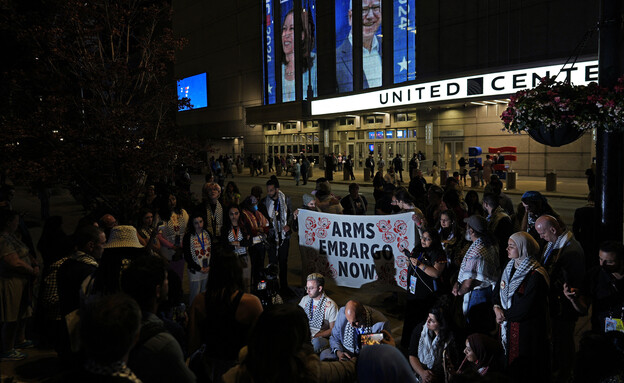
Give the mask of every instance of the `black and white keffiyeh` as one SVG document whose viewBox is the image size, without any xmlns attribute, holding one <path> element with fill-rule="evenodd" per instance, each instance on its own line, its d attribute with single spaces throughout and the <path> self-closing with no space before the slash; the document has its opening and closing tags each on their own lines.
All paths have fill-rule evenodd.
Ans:
<svg viewBox="0 0 624 383">
<path fill-rule="evenodd" d="M 271 199 L 271 203 L 268 207 L 268 215 L 272 222 L 275 233 L 275 239 L 277 244 L 279 245 L 281 239 L 280 234 L 283 229 L 288 223 L 287 219 L 288 209 L 286 199 L 286 197 L 281 191 L 277 190 L 278 196 L 277 201 Z"/>
<path fill-rule="evenodd" d="M 310 299 L 309 307 L 308 308 L 307 313 L 309 321 L 309 325 L 310 329 L 321 329 L 324 319 L 325 310 L 327 299 L 326 295 L 324 293 L 318 305 L 314 310 L 314 299 Z"/>
<path fill-rule="evenodd" d="M 518 261 L 521 262 L 516 266 L 516 260 L 509 261 L 502 274 L 499 293 L 502 309 L 507 311 L 511 306 L 513 296 L 528 274 L 535 270 L 542 274 L 547 283 L 549 283 L 549 278 L 545 268 L 531 256 L 538 253 L 540 247 L 535 240 L 526 232 L 518 232 L 509 237 L 514 241 L 517 247 L 519 255 Z M 501 324 L 501 338 L 503 346 L 507 353 L 507 320 Z"/>
<path fill-rule="evenodd" d="M 345 329 L 343 337 L 343 347 L 350 352 L 355 353 L 357 344 L 356 337 L 361 334 L 371 334 L 373 325 L 372 320 L 372 312 L 368 307 L 364 307 L 366 315 L 366 321 L 363 326 L 357 329 L 353 327 L 350 323 L 347 323 Z"/>
<path fill-rule="evenodd" d="M 212 238 L 218 238 L 221 234 L 221 229 L 223 225 L 223 209 L 221 203 L 217 200 L 215 208 L 215 212 L 213 213 L 209 202 L 206 204 L 208 205 L 206 210 L 207 216 L 207 228 Z"/>
</svg>

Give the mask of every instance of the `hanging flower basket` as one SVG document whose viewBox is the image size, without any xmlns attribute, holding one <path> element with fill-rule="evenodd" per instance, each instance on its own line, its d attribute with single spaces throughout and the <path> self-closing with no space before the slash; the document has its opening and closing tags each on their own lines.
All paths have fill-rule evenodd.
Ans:
<svg viewBox="0 0 624 383">
<path fill-rule="evenodd" d="M 587 131 L 594 129 L 608 131 L 624 131 L 624 77 L 619 79 L 617 85 L 612 89 L 601 87 L 594 83 L 584 86 L 576 86 L 566 82 L 556 82 L 554 77 L 543 79 L 536 88 L 520 91 L 511 97 L 508 106 L 501 116 L 506 131 L 516 133 L 526 132 L 537 141 L 543 144 L 551 146 L 561 146 L 572 142 L 579 138 Z"/>
<path fill-rule="evenodd" d="M 563 126 L 557 129 L 549 129 L 543 125 L 528 130 L 528 134 L 536 141 L 547 146 L 558 147 L 568 144 L 575 141 L 585 133 L 573 125 Z"/>
</svg>

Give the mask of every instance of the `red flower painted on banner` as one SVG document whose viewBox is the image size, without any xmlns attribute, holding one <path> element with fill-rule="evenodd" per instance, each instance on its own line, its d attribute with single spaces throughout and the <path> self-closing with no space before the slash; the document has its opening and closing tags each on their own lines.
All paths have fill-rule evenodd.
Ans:
<svg viewBox="0 0 624 383">
<path fill-rule="evenodd" d="M 396 234 L 390 231 L 389 231 L 382 233 L 382 238 L 384 242 L 389 243 L 395 242 L 394 241 L 396 237 Z"/>
<path fill-rule="evenodd" d="M 389 220 L 381 220 L 376 224 L 380 232 L 388 232 L 392 227 L 391 221 Z"/>
<path fill-rule="evenodd" d="M 399 269 L 406 269 L 407 267 L 407 263 L 408 261 L 406 256 L 401 254 L 400 254 L 395 257 L 395 259 L 396 267 Z"/>
<path fill-rule="evenodd" d="M 314 218 L 310 217 L 307 217 L 305 223 L 305 229 L 307 230 L 311 230 L 315 229 L 317 225 L 316 224 Z"/>
<path fill-rule="evenodd" d="M 315 233 L 306 231 L 305 234 L 305 241 L 306 245 L 312 245 L 315 241 Z"/>
<path fill-rule="evenodd" d="M 402 220 L 397 220 L 395 223 L 394 227 L 394 231 L 400 235 L 400 236 L 404 236 L 407 232 L 407 223 Z"/>
<path fill-rule="evenodd" d="M 398 285 L 403 288 L 407 288 L 407 270 L 405 269 L 403 270 L 401 270 L 400 274 L 399 279 L 397 282 Z"/>
<path fill-rule="evenodd" d="M 407 237 L 400 237 L 396 239 L 398 243 L 397 246 L 399 251 L 402 252 L 407 249 L 409 249 L 409 242 Z"/>
<path fill-rule="evenodd" d="M 318 228 L 316 232 L 319 238 L 323 238 L 327 237 L 327 231 L 330 227 L 331 226 L 331 222 L 330 220 L 324 217 L 318 219 Z"/>
</svg>

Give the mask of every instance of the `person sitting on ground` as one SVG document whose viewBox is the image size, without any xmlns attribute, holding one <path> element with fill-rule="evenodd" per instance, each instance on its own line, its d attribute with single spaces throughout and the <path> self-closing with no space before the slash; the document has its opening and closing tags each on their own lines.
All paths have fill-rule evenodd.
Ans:
<svg viewBox="0 0 624 383">
<path fill-rule="evenodd" d="M 349 193 L 346 197 L 342 198 L 340 202 L 343 208 L 343 214 L 356 215 L 366 215 L 368 204 L 367 200 L 365 196 L 359 193 L 360 188 L 357 183 L 351 183 L 349 186 Z"/>
<path fill-rule="evenodd" d="M 210 379 L 212 382 L 237 363 L 239 350 L 247 344 L 247 335 L 253 323 L 261 314 L 263 309 L 260 300 L 255 295 L 243 293 L 242 267 L 238 256 L 226 248 L 214 248 L 211 260 L 207 289 L 205 293 L 200 293 L 194 301 L 189 311 L 189 354 L 195 353 L 203 344 L 205 351 L 196 356 L 199 360 L 198 369 L 193 370 L 200 380 Z"/>
<path fill-rule="evenodd" d="M 487 335 L 476 333 L 467 337 L 464 351 L 465 357 L 455 374 L 470 376 L 472 372 L 482 376 L 491 376 L 494 374 L 500 374 L 504 369 L 504 349 L 499 341 Z"/>
<path fill-rule="evenodd" d="M 173 382 L 195 382 L 195 376 L 186 365 L 181 346 L 171 334 L 167 331 L 163 322 L 156 315 L 158 304 L 167 299 L 168 290 L 167 275 L 167 267 L 163 258 L 151 256 L 142 256 L 132 262 L 123 272 L 121 276 L 121 282 L 122 290 L 136 301 L 141 308 L 142 318 L 139 338 L 130 355 L 128 365 L 144 383 L 168 381 Z"/>
<path fill-rule="evenodd" d="M 386 336 L 390 336 L 390 329 L 389 322 L 385 316 L 380 312 L 355 300 L 350 300 L 344 307 L 340 308 L 337 318 L 330 337 L 330 348 L 325 350 L 321 354 L 321 360 L 346 360 L 358 355 L 361 349 L 360 340 L 360 335 L 385 332 Z"/>
<path fill-rule="evenodd" d="M 138 304 L 131 298 L 124 294 L 113 294 L 96 298 L 87 303 L 86 307 L 81 310 L 80 329 L 81 344 L 86 353 L 86 362 L 82 365 L 65 374 L 60 381 L 73 383 L 96 382 L 140 383 L 141 381 L 126 364 L 131 350 L 139 337 L 141 322 L 141 310 Z"/>
<path fill-rule="evenodd" d="M 329 338 L 332 332 L 338 313 L 338 307 L 334 301 L 325 294 L 325 279 L 320 273 L 313 273 L 307 276 L 306 288 L 307 294 L 299 301 L 299 306 L 303 308 L 308 316 L 313 345 L 315 353 L 319 353 L 329 346 Z"/>
<path fill-rule="evenodd" d="M 349 382 L 356 382 L 356 364 L 353 360 L 326 362 L 321 362 L 313 350 L 310 340 L 310 333 L 308 325 L 308 320 L 302 308 L 294 304 L 282 304 L 270 307 L 260 315 L 251 332 L 248 346 L 241 350 L 241 363 L 228 371 L 223 377 L 224 383 L 281 382 L 325 382 L 330 383 Z"/>
<path fill-rule="evenodd" d="M 459 354 L 456 347 L 453 333 L 451 329 L 451 325 L 446 308 L 439 304 L 432 308 L 429 312 L 427 320 L 421 325 L 415 327 L 411 335 L 409 346 L 409 361 L 415 373 L 419 376 L 421 381 L 425 383 L 429 383 L 437 381 L 445 381 L 446 372 L 444 369 L 445 363 L 448 367 L 457 363 Z"/>
</svg>

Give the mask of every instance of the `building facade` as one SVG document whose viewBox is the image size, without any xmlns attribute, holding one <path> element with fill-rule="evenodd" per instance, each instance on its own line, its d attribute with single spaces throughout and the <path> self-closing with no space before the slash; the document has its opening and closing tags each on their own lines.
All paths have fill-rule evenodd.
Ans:
<svg viewBox="0 0 624 383">
<path fill-rule="evenodd" d="M 437 161 L 441 168 L 454 171 L 461 156 L 468 158 L 468 148 L 477 146 L 483 149 L 482 160 L 489 148 L 515 146 L 517 161 L 507 163 L 520 174 L 541 176 L 554 170 L 562 177 L 582 177 L 595 155 L 595 139 L 590 133 L 570 144 L 557 148 L 541 145 L 526 135 L 514 135 L 503 132 L 500 117 L 509 96 L 518 90 L 534 85 L 536 76 L 560 74 L 562 80 L 567 74 L 575 84 L 597 80 L 597 37 L 591 33 L 598 18 L 598 1 L 590 1 L 471 1 L 419 2 L 415 0 L 365 0 L 355 3 L 343 0 L 272 0 L 205 3 L 193 0 L 174 1 L 176 32 L 189 40 L 189 46 L 177 55 L 176 75 L 184 77 L 204 72 L 208 73 L 209 107 L 179 113 L 178 124 L 224 153 L 266 156 L 307 154 L 323 166 L 322 157 L 330 153 L 353 155 L 356 169 L 362 168 L 369 153 L 388 162 L 399 153 L 406 163 L 414 153 L 421 151 L 428 161 Z M 499 78 L 514 71 L 525 71 L 526 75 L 508 75 L 509 85 Z M 578 62 L 574 67 L 562 65 L 568 60 Z M 349 41 L 352 51 L 344 53 Z"/>
</svg>

